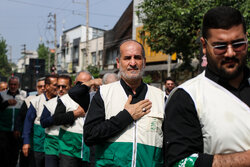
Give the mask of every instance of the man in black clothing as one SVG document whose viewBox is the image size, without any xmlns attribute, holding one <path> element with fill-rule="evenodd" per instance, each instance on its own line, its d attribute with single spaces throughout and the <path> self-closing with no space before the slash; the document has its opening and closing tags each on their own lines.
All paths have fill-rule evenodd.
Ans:
<svg viewBox="0 0 250 167">
<path fill-rule="evenodd" d="M 148 167 L 160 166 L 162 163 L 161 146 L 162 148 L 162 132 L 161 127 L 163 119 L 164 92 L 156 88 L 146 84 L 142 81 L 142 77 L 146 62 L 143 46 L 135 40 L 126 40 L 120 46 L 120 54 L 116 60 L 122 80 L 101 86 L 93 98 L 88 112 L 84 126 L 84 140 L 87 145 L 96 145 L 96 166 L 137 166 Z"/>
<path fill-rule="evenodd" d="M 101 83 L 101 79 L 92 79 L 92 75 L 87 71 L 82 71 L 77 74 L 75 83 L 77 84 L 69 90 L 68 94 L 59 99 L 55 111 L 54 115 L 52 117 L 52 123 L 55 125 L 64 125 L 60 127 L 59 138 L 59 148 L 60 146 L 59 157 L 60 157 L 59 164 L 60 167 L 76 167 L 89 166 L 88 160 L 83 154 L 83 159 L 81 159 L 82 149 L 82 141 L 83 125 L 85 114 L 88 109 L 90 97 L 89 96 L 89 91 L 91 86 L 99 86 Z M 74 110 L 72 109 L 76 102 L 79 106 Z M 72 106 L 71 110 L 68 109 Z M 68 101 L 68 103 L 65 102 Z"/>
<path fill-rule="evenodd" d="M 250 166 L 250 126 L 249 122 L 250 118 L 250 100 L 250 75 L 249 70 L 246 66 L 246 61 L 248 46 L 248 42 L 244 18 L 238 10 L 228 7 L 218 7 L 210 10 L 206 13 L 203 19 L 202 35 L 201 40 L 203 48 L 203 52 L 207 57 L 208 64 L 205 72 L 179 86 L 177 90 L 171 96 L 165 109 L 165 115 L 163 127 L 164 137 L 164 161 L 166 166 L 194 166 L 233 167 Z"/>
</svg>

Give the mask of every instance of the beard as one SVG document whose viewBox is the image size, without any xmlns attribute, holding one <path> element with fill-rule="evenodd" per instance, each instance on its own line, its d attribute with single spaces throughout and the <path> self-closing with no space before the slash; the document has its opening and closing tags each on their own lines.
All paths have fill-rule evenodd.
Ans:
<svg viewBox="0 0 250 167">
<path fill-rule="evenodd" d="M 125 79 L 126 80 L 130 81 L 137 80 L 141 79 L 144 73 L 144 64 L 142 70 L 141 68 L 138 74 L 137 72 L 137 75 L 129 75 L 124 68 L 120 68 L 120 73 L 121 77 Z M 139 69 L 136 65 L 135 67 L 130 67 L 126 70 L 132 69 L 137 70 L 139 70 Z M 122 67 L 121 65 L 120 63 L 120 67 Z M 133 72 L 131 73 L 133 74 Z M 136 73 L 135 71 L 134 73 Z"/>
<path fill-rule="evenodd" d="M 236 57 L 235 56 L 231 57 L 227 57 L 223 59 L 220 63 L 220 67 L 216 64 L 220 62 L 214 62 L 216 61 L 212 60 L 209 52 L 207 52 L 207 56 L 208 68 L 214 72 L 222 78 L 222 79 L 229 80 L 235 79 L 237 77 L 242 73 L 246 63 L 246 56 L 242 56 L 242 60 L 240 60 Z M 227 70 L 225 66 L 222 66 L 227 63 L 229 62 L 234 62 L 236 67 L 234 71 L 231 72 L 227 71 Z M 229 67 L 226 67 L 229 68 L 231 67 L 229 65 Z"/>
</svg>

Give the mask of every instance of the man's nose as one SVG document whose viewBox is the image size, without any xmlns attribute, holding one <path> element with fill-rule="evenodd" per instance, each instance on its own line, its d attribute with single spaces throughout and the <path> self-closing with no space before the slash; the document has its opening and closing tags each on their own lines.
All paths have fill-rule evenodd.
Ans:
<svg viewBox="0 0 250 167">
<path fill-rule="evenodd" d="M 226 50 L 225 57 L 232 57 L 236 55 L 236 53 L 233 49 L 232 45 L 228 45 L 227 52 Z"/>
<path fill-rule="evenodd" d="M 136 65 L 136 62 L 134 58 L 131 58 L 130 63 L 131 67 L 132 66 Z"/>
</svg>

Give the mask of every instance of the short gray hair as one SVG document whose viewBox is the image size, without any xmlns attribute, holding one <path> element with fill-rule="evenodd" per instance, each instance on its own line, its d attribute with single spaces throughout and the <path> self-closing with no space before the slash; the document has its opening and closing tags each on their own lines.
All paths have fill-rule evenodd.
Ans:
<svg viewBox="0 0 250 167">
<path fill-rule="evenodd" d="M 20 85 L 20 81 L 19 77 L 15 76 L 12 76 L 8 78 L 8 84 L 10 80 L 17 80 Z"/>
<path fill-rule="evenodd" d="M 93 80 L 94 78 L 90 72 L 86 70 L 83 70 L 78 72 L 77 71 L 76 78 L 81 74 L 79 73 L 86 73 L 90 75 Z"/>
<path fill-rule="evenodd" d="M 119 79 L 118 75 L 115 73 L 107 73 L 103 76 L 102 80 L 103 84 L 107 84 L 107 81 L 110 76 L 114 76 L 115 80 L 113 81 L 118 81 Z"/>
</svg>

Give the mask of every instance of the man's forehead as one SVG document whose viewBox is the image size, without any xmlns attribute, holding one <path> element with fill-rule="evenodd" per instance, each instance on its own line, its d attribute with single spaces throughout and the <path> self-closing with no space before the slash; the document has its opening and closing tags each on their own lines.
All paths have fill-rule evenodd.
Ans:
<svg viewBox="0 0 250 167">
<path fill-rule="evenodd" d="M 45 81 L 43 79 L 42 81 L 38 81 L 37 84 L 38 85 L 44 85 L 45 83 Z"/>
<path fill-rule="evenodd" d="M 63 78 L 58 78 L 58 82 L 57 80 L 58 83 L 63 83 L 68 84 L 69 83 L 69 79 Z"/>
<path fill-rule="evenodd" d="M 120 47 L 121 50 L 128 49 L 130 49 L 132 47 L 136 47 L 138 49 L 139 47 L 140 51 L 142 49 L 140 44 L 134 41 L 126 41 L 128 42 L 124 42 Z"/>
<path fill-rule="evenodd" d="M 244 33 L 243 25 L 241 23 L 240 25 L 236 25 L 231 27 L 227 29 L 217 28 L 212 28 L 208 29 L 208 34 L 207 39 L 212 38 L 210 39 L 214 38 L 218 40 L 227 40 L 227 38 L 231 39 L 235 39 L 243 37 L 247 34 Z"/>
</svg>

